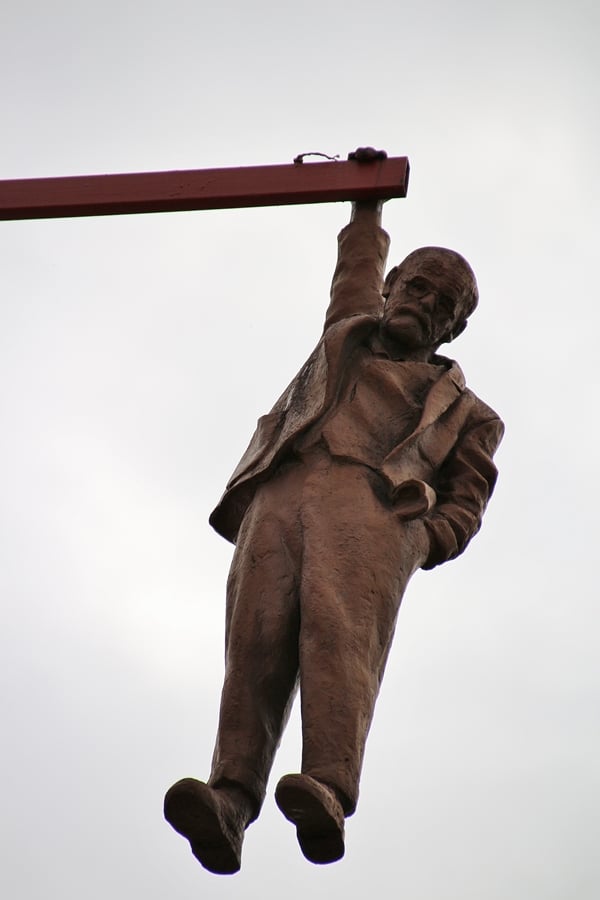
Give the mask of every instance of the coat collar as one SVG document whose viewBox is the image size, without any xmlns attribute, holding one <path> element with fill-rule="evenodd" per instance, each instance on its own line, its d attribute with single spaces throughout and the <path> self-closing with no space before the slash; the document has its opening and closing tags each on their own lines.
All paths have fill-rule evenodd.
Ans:
<svg viewBox="0 0 600 900">
<path fill-rule="evenodd" d="M 457 362 L 442 356 L 435 356 L 431 362 L 445 365 L 447 369 L 431 388 L 425 400 L 422 416 L 415 432 L 420 432 L 439 418 L 465 389 L 465 377 Z"/>
<path fill-rule="evenodd" d="M 444 366 L 446 370 L 434 384 L 426 397 L 421 418 L 414 433 L 419 433 L 439 418 L 465 389 L 465 377 L 457 361 L 436 354 L 431 360 L 433 364 Z M 329 370 L 338 371 L 345 358 L 357 344 L 379 325 L 379 317 L 362 314 L 342 321 L 338 327 L 334 326 L 325 333 L 325 349 Z M 329 381 L 324 399 L 325 408 L 331 401 L 335 386 Z"/>
</svg>

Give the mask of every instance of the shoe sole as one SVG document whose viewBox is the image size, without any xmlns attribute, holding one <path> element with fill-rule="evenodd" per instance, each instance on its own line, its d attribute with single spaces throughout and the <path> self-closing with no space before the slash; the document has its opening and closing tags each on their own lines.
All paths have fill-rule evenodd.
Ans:
<svg viewBox="0 0 600 900">
<path fill-rule="evenodd" d="M 296 783 L 291 779 L 280 782 L 275 793 L 277 805 L 285 817 L 296 826 L 298 842 L 305 858 L 316 864 L 325 864 L 337 861 L 343 857 L 345 852 L 343 827 L 335 816 L 328 811 L 319 797 L 310 791 L 305 782 Z"/>
<path fill-rule="evenodd" d="M 192 779 L 184 779 L 170 788 L 165 797 L 164 814 L 166 819 L 176 831 L 188 839 L 194 856 L 207 870 L 215 874 L 235 874 L 241 867 L 240 853 L 236 850 L 231 837 L 221 821 L 209 788 L 205 785 Z"/>
</svg>

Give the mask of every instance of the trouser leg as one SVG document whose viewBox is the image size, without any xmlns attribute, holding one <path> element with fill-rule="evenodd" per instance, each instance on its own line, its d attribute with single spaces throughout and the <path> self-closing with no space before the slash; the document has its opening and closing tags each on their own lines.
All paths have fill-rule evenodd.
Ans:
<svg viewBox="0 0 600 900">
<path fill-rule="evenodd" d="M 298 647 L 299 619 L 297 570 L 300 550 L 297 516 L 293 511 L 295 480 L 292 472 L 283 491 L 280 478 L 261 488 L 246 515 L 241 529 L 228 580 L 226 626 L 226 662 L 218 731 L 209 785 L 214 786 L 232 782 L 241 785 L 253 799 L 255 819 L 261 807 L 272 762 L 290 711 L 298 679 Z"/>
<path fill-rule="evenodd" d="M 303 738 L 302 772 L 336 788 L 347 816 L 355 810 L 365 745 L 395 626 L 398 609 L 408 579 L 424 556 L 423 543 L 416 525 L 400 523 L 391 511 L 377 499 L 365 469 L 324 459 L 304 488 L 302 514 L 304 545 L 301 587 L 300 672 Z"/>
</svg>

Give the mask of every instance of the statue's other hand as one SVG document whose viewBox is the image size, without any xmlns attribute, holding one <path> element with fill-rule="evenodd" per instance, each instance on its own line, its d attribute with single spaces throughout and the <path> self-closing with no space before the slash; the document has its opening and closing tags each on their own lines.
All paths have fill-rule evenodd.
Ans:
<svg viewBox="0 0 600 900">
<path fill-rule="evenodd" d="M 434 489 L 424 481 L 417 479 L 411 479 L 403 482 L 394 489 L 392 496 L 392 500 L 394 507 L 394 511 L 402 520 L 411 520 L 425 515 L 432 510 L 436 503 L 437 497 Z"/>
<path fill-rule="evenodd" d="M 388 153 L 384 150 L 378 150 L 372 147 L 360 147 L 348 154 L 348 160 L 360 162 L 360 163 L 369 162 L 386 159 Z"/>
</svg>

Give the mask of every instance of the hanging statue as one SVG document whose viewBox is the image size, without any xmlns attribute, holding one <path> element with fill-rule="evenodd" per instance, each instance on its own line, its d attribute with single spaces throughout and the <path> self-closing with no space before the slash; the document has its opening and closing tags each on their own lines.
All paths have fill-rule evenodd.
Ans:
<svg viewBox="0 0 600 900">
<path fill-rule="evenodd" d="M 499 416 L 468 389 L 458 364 L 437 351 L 462 332 L 479 299 L 471 266 L 455 251 L 435 247 L 418 248 L 384 277 L 389 238 L 381 226 L 382 201 L 354 201 L 351 220 L 339 235 L 339 252 L 323 334 L 314 352 L 267 416 L 263 416 L 210 521 L 216 531 L 236 545 L 227 586 L 225 676 L 212 770 L 206 783 L 190 778 L 175 783 L 165 797 L 165 817 L 189 841 L 194 855 L 210 872 L 231 874 L 240 868 L 244 831 L 259 815 L 274 757 L 298 686 L 301 694 L 302 760 L 300 773 L 283 776 L 274 796 L 283 815 L 295 825 L 302 854 L 314 863 L 331 863 L 344 855 L 344 819 L 355 812 L 365 744 L 393 635 L 400 603 L 411 575 L 419 568 L 430 569 L 460 555 L 478 530 L 497 475 L 492 458 L 504 432 Z M 363 147 L 350 156 L 364 165 L 386 154 Z"/>
</svg>

